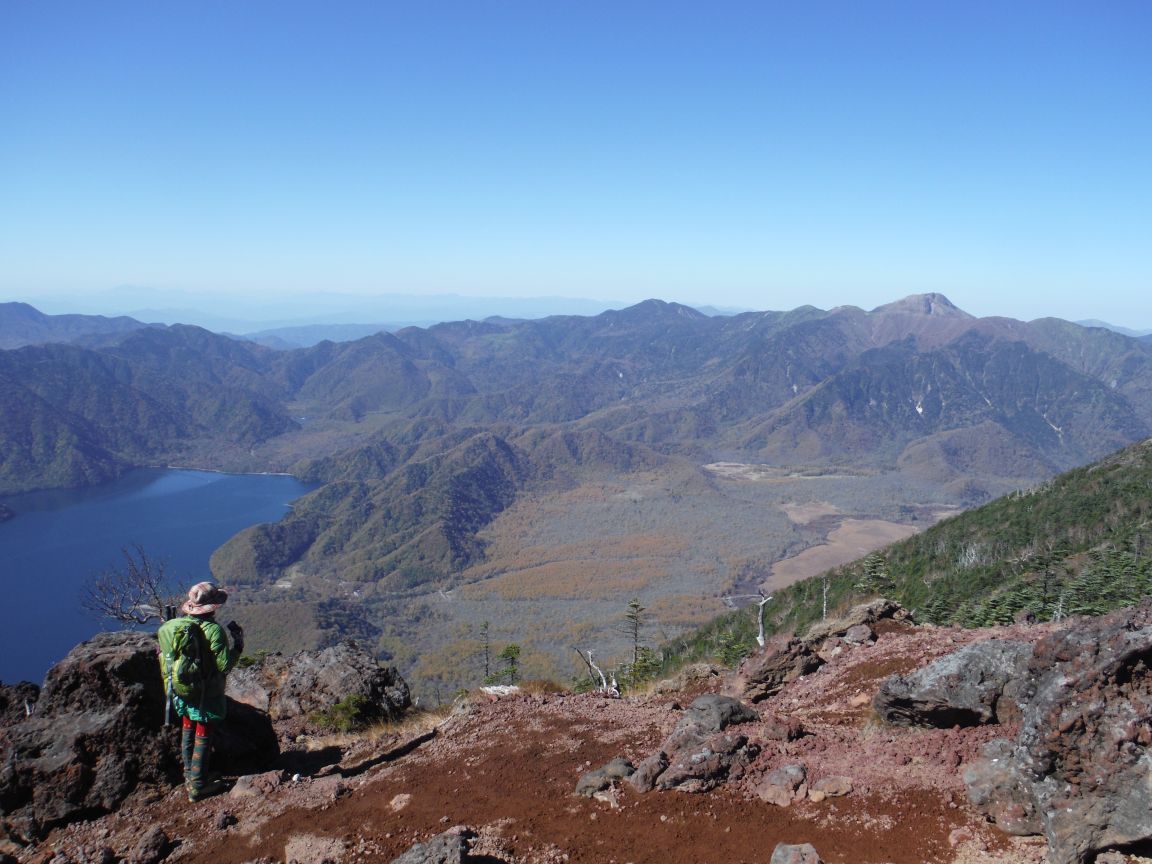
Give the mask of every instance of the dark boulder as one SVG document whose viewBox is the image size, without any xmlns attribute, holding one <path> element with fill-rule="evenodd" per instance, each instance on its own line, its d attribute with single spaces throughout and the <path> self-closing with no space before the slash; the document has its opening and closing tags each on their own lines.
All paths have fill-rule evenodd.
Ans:
<svg viewBox="0 0 1152 864">
<path fill-rule="evenodd" d="M 1050 864 L 1079 864 L 1104 849 L 1152 840 L 1152 784 L 1148 783 L 1152 749 L 1152 602 L 1147 601 L 1139 607 L 1096 619 L 1077 619 L 1068 628 L 1039 640 L 1032 655 L 1022 699 L 1025 705 L 1020 732 L 1013 746 L 1002 745 L 988 758 L 968 771 L 969 798 L 997 823 L 1006 811 L 1005 829 L 1029 827 L 1027 812 L 1033 809 L 1048 841 Z"/>
<path fill-rule="evenodd" d="M 988 640 L 971 644 L 908 675 L 894 675 L 884 681 L 873 700 L 873 706 L 883 719 L 895 725 L 939 727 L 970 726 L 1012 721 L 1020 717 L 1020 690 L 1025 680 L 1032 651 L 1031 643 L 1002 640 Z"/>
<path fill-rule="evenodd" d="M 469 853 L 470 843 L 478 836 L 473 829 L 463 826 L 457 826 L 423 843 L 416 844 L 392 862 L 392 864 L 467 864 L 480 860 Z M 491 861 L 491 857 L 482 860 Z"/>
<path fill-rule="evenodd" d="M 739 778 L 760 752 L 758 745 L 750 743 L 745 735 L 726 731 L 730 726 L 759 719 L 754 711 L 731 697 L 708 694 L 694 701 L 671 735 L 664 741 L 657 752 L 643 760 L 629 779 L 630 785 L 639 792 L 646 792 L 656 788 L 695 792 L 707 791 L 731 778 Z"/>
<path fill-rule="evenodd" d="M 138 632 L 103 633 L 73 649 L 63 660 L 49 671 L 35 714 L 8 730 L 9 750 L 0 771 L 0 808 L 11 833 L 26 840 L 36 839 L 53 826 L 114 810 L 139 784 L 177 782 L 182 778 L 178 751 L 163 730 L 164 701 L 153 636 Z"/>
<path fill-rule="evenodd" d="M 678 729 L 694 727 L 711 732 L 719 732 L 734 724 L 756 721 L 760 718 L 754 710 L 732 697 L 714 694 L 705 694 L 694 700 L 684 714 L 677 725 Z"/>
<path fill-rule="evenodd" d="M 28 841 L 38 839 L 52 827 L 113 811 L 141 785 L 182 783 L 178 725 L 165 727 L 165 699 L 159 671 L 155 638 L 146 632 L 103 633 L 78 646 L 49 671 L 34 714 L 6 730 L 7 742 L 4 762 L 0 769 L 0 807 L 5 829 L 14 836 Z M 267 717 L 247 716 L 245 710 L 233 705 L 237 716 L 217 727 L 221 734 L 214 744 L 213 765 L 226 772 L 234 758 L 243 764 L 274 759 L 278 752 Z M 231 741 L 244 750 L 236 753 Z"/>
<path fill-rule="evenodd" d="M 349 641 L 322 650 L 301 652 L 291 656 L 269 655 L 250 667 L 236 670 L 229 676 L 227 693 L 230 697 L 267 713 L 274 720 L 305 718 L 354 696 L 362 699 L 361 715 L 364 720 L 395 719 L 411 706 L 410 689 L 395 667 L 381 666 L 372 655 Z"/>
<path fill-rule="evenodd" d="M 635 773 L 635 768 L 628 760 L 618 757 L 602 767 L 586 773 L 579 780 L 576 787 L 575 794 L 584 797 L 592 797 L 598 792 L 603 791 L 611 787 L 616 781 L 626 779 Z"/>
</svg>

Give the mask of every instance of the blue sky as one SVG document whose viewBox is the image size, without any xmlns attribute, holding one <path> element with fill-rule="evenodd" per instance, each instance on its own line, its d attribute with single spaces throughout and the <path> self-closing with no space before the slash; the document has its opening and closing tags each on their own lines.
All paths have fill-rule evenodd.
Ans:
<svg viewBox="0 0 1152 864">
<path fill-rule="evenodd" d="M 973 314 L 1101 319 L 1152 328 L 1152 5 L 1130 0 L 1101 3 L 1024 0 L 797 2 L 563 2 L 556 0 L 437 2 L 72 2 L 10 0 L 0 5 L 0 300 L 91 294 L 124 284 L 255 297 L 312 291 L 587 297 L 628 301 L 652 298 L 766 309 L 852 304 L 869 308 L 911 293 L 939 291 Z"/>
</svg>

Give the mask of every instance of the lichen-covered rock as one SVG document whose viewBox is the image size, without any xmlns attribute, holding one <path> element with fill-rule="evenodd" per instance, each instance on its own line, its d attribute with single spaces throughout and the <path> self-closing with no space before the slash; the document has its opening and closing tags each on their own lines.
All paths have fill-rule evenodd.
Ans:
<svg viewBox="0 0 1152 864">
<path fill-rule="evenodd" d="M 945 728 L 1013 721 L 1020 716 L 1020 690 L 1025 680 L 1032 651 L 1031 643 L 1002 640 L 986 640 L 969 645 L 926 666 L 909 675 L 894 675 L 884 681 L 873 700 L 873 705 L 879 715 L 891 724 Z"/>
<path fill-rule="evenodd" d="M 307 716 L 355 696 L 363 699 L 361 713 L 365 719 L 396 719 L 411 705 L 409 688 L 395 667 L 381 666 L 372 655 L 349 641 L 317 651 L 306 651 L 290 656 L 270 655 L 250 667 L 236 670 L 229 676 L 227 692 L 230 697 L 267 713 L 274 721 Z"/>
</svg>

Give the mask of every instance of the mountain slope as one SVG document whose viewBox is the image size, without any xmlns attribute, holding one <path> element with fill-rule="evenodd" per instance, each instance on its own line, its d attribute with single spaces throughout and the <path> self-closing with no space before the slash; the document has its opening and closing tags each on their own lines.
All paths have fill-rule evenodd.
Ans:
<svg viewBox="0 0 1152 864">
<path fill-rule="evenodd" d="M 124 316 L 109 318 L 104 316 L 71 314 L 61 315 L 49 315 L 42 313 L 29 304 L 16 302 L 0 303 L 0 349 L 11 349 L 32 345 L 55 343 L 76 343 L 91 339 L 115 336 L 154 325 L 145 324 L 132 318 Z"/>
<path fill-rule="evenodd" d="M 1031 490 L 1014 493 L 936 524 L 926 530 L 822 576 L 790 586 L 773 597 L 768 630 L 800 630 L 821 617 L 826 583 L 831 610 L 879 592 L 915 610 L 919 619 L 939 624 L 960 624 L 969 627 L 1011 623 L 1018 618 L 1045 621 L 1081 614 L 1093 615 L 1137 604 L 1152 592 L 1152 441 L 1148 438 L 1092 464 L 1063 473 Z M 723 650 L 724 645 L 750 645 L 756 626 L 748 609 L 718 618 L 669 646 L 668 657 L 699 656 Z"/>
</svg>

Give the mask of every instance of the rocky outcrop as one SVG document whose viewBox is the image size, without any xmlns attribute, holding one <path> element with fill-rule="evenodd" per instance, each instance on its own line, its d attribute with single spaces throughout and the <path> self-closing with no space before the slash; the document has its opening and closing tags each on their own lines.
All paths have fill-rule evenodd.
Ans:
<svg viewBox="0 0 1152 864">
<path fill-rule="evenodd" d="M 227 693 L 231 698 L 265 712 L 275 721 L 308 716 L 325 710 L 353 696 L 362 698 L 360 713 L 364 720 L 395 719 L 411 706 L 410 689 L 395 667 L 381 666 L 371 654 L 348 641 L 317 651 L 306 651 L 290 656 L 270 655 L 252 666 L 234 671 L 229 677 Z"/>
<path fill-rule="evenodd" d="M 777 637 L 770 640 L 763 651 L 748 658 L 741 664 L 738 675 L 738 696 L 753 703 L 758 703 L 776 694 L 788 683 L 813 672 L 842 652 L 874 641 L 882 621 L 893 627 L 912 626 L 911 615 L 899 604 L 883 598 L 855 606 L 843 616 L 826 622 L 819 622 L 802 638 Z"/>
<path fill-rule="evenodd" d="M 164 727 L 165 702 L 153 636 L 144 632 L 103 633 L 73 649 L 63 660 L 49 671 L 33 715 L 8 728 L 4 760 L 0 770 L 0 807 L 5 831 L 16 838 L 33 841 L 55 826 L 112 811 L 141 785 L 183 782 L 177 726 Z M 214 764 L 225 770 L 242 770 L 258 763 L 265 767 L 279 752 L 267 717 L 243 706 L 233 705 L 228 722 L 218 727 L 222 734 L 214 741 Z"/>
<path fill-rule="evenodd" d="M 698 687 L 710 681 L 720 678 L 723 672 L 720 667 L 707 663 L 696 663 L 684 667 L 672 678 L 662 680 L 653 685 L 653 692 L 658 694 L 679 693 L 692 687 Z"/>
<path fill-rule="evenodd" d="M 600 768 L 586 773 L 579 780 L 576 787 L 575 794 L 584 797 L 592 797 L 598 792 L 604 791 L 613 785 L 616 781 L 625 779 L 635 774 L 635 767 L 626 759 L 618 757 Z"/>
<path fill-rule="evenodd" d="M 0 684 L 0 729 L 8 727 L 26 718 L 39 697 L 40 687 L 28 681 L 23 681 L 16 684 L 10 685 Z"/>
<path fill-rule="evenodd" d="M 786 640 L 771 640 L 763 653 L 747 658 L 740 667 L 739 674 L 743 682 L 742 697 L 753 703 L 758 703 L 778 693 L 785 685 L 798 678 L 816 671 L 824 662 L 818 655 L 815 647 L 805 640 L 794 638 Z"/>
<path fill-rule="evenodd" d="M 0 774 L 0 805 L 9 833 L 24 839 L 34 839 L 53 826 L 115 809 L 141 783 L 178 782 L 181 778 L 180 757 L 163 728 L 164 700 L 153 637 L 146 633 L 104 633 L 77 647 L 49 672 L 34 715 L 8 730 L 9 746 Z"/>
<path fill-rule="evenodd" d="M 991 744 L 985 759 L 965 772 L 970 801 L 998 824 L 1015 833 L 1041 828 L 1048 839 L 1051 864 L 1079 864 L 1105 848 L 1152 840 L 1152 785 L 1148 784 L 1152 751 L 1152 602 L 1146 601 L 1140 607 L 1100 618 L 1078 620 L 1065 630 L 1043 638 L 1036 645 L 1028 669 L 1028 681 L 1021 695 L 1025 708 L 1016 742 L 1004 740 Z"/>
<path fill-rule="evenodd" d="M 886 622 L 889 627 L 913 626 L 912 614 L 897 602 L 883 598 L 877 599 L 852 607 L 845 615 L 814 624 L 805 636 L 805 641 L 812 643 L 820 643 L 827 639 L 837 637 L 849 642 L 858 644 L 865 641 L 873 641 L 882 622 Z"/>
<path fill-rule="evenodd" d="M 964 777 L 970 802 L 1006 833 L 1017 836 L 1029 836 L 1043 833 L 1043 826 L 1031 789 L 1014 757 L 1014 744 L 1007 739 L 996 739 L 984 746 L 983 758 L 967 768 Z"/>
<path fill-rule="evenodd" d="M 1004 640 L 988 640 L 971 644 L 908 675 L 894 675 L 884 681 L 873 700 L 873 707 L 884 720 L 895 725 L 947 728 L 1009 722 L 1020 718 L 1020 691 L 1026 677 L 1033 647 L 1030 643 Z"/>
<path fill-rule="evenodd" d="M 638 792 L 646 792 L 656 788 L 695 792 L 707 791 L 731 778 L 740 777 L 759 753 L 758 745 L 750 743 L 745 735 L 728 731 L 732 725 L 758 720 L 756 712 L 732 697 L 708 694 L 696 699 L 658 751 L 642 761 L 628 781 Z"/>
<path fill-rule="evenodd" d="M 470 843 L 476 839 L 477 834 L 473 829 L 463 826 L 457 826 L 423 843 L 416 844 L 403 854 L 394 860 L 391 864 L 466 864 L 483 861 L 492 862 L 496 860 L 489 856 L 479 857 L 470 854 Z"/>
</svg>

